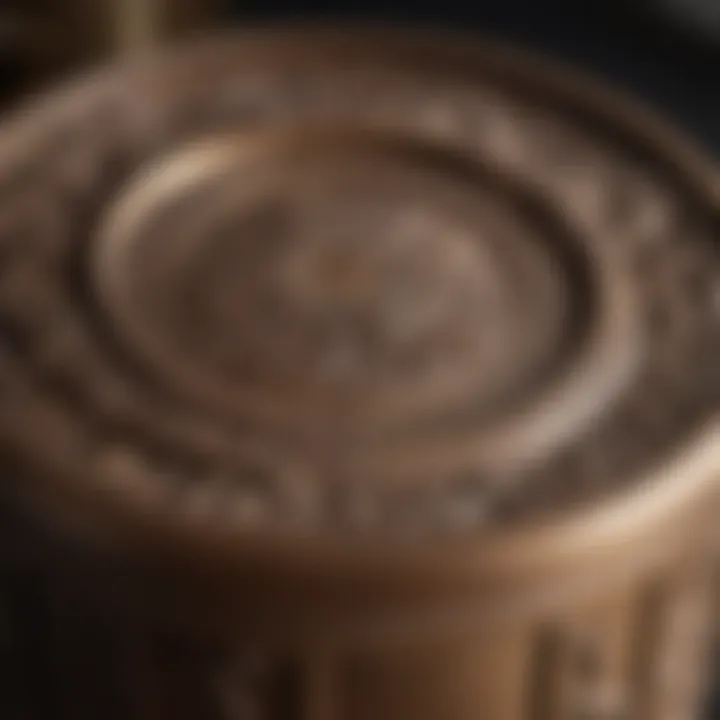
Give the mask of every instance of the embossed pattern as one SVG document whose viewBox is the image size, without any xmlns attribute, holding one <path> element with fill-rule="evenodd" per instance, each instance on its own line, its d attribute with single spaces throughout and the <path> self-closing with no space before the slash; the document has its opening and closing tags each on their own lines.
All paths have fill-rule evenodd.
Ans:
<svg viewBox="0 0 720 720">
<path fill-rule="evenodd" d="M 27 127 L 7 128 L 3 137 L 0 317 L 7 402 L 2 404 L 1 434 L 18 448 L 24 428 L 46 429 L 48 462 L 147 504 L 168 503 L 197 519 L 209 507 L 213 520 L 246 527 L 399 533 L 422 525 L 426 532 L 471 532 L 507 517 L 527 517 L 631 483 L 657 458 L 654 447 L 669 453 L 707 420 L 716 402 L 717 260 L 711 242 L 714 229 L 690 188 L 657 157 L 626 144 L 597 122 L 582 122 L 562 100 L 530 89 L 523 66 L 500 75 L 488 64 L 467 69 L 453 59 L 418 58 L 412 47 L 380 43 L 371 63 L 331 42 L 313 59 L 291 44 L 270 56 L 261 45 L 220 44 L 158 61 L 136 76 L 131 72 L 42 111 Z"/>
</svg>

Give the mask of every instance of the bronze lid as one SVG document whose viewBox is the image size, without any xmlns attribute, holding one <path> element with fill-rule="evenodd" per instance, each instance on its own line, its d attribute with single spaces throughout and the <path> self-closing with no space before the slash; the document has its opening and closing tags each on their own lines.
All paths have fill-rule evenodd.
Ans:
<svg viewBox="0 0 720 720">
<path fill-rule="evenodd" d="M 110 71 L 34 104 L 4 128 L 0 141 L 0 322 L 2 342 L 0 437 L 18 477 L 18 488 L 75 523 L 132 544 L 137 538 L 239 566 L 251 559 L 267 566 L 357 569 L 364 561 L 428 568 L 474 576 L 484 564 L 525 563 L 543 548 L 600 543 L 604 532 L 634 532 L 702 494 L 716 460 L 708 447 L 720 389 L 716 367 L 720 305 L 717 229 L 718 185 L 710 167 L 658 123 L 601 90 L 507 49 L 420 34 L 377 32 L 279 32 L 217 38 Z"/>
</svg>

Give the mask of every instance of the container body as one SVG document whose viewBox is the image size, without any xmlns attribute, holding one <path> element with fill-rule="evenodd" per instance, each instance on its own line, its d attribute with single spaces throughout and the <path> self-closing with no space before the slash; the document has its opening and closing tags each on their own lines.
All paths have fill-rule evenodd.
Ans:
<svg viewBox="0 0 720 720">
<path fill-rule="evenodd" d="M 118 68 L 37 103 L 0 130 L 0 563 L 0 717 L 15 720 L 688 720 L 698 718 L 709 675 L 717 590 L 718 444 L 718 318 L 720 198 L 715 168 L 656 120 L 587 82 L 511 49 L 429 35 L 289 31 L 212 39 Z"/>
<path fill-rule="evenodd" d="M 717 560 L 709 544 L 634 579 L 591 588 L 570 600 L 554 602 L 552 610 L 530 612 L 496 621 L 481 615 L 429 631 L 422 627 L 385 638 L 373 636 L 373 627 L 350 636 L 306 627 L 306 638 L 262 637 L 251 617 L 226 623 L 226 633 L 200 631 L 189 616 L 186 624 L 161 620 L 163 606 L 170 618 L 172 597 L 145 596 L 146 604 L 127 601 L 132 584 L 141 584 L 124 563 L 100 557 L 90 547 L 69 543 L 16 517 L 4 521 L 1 649 L 2 717 L 14 720 L 255 720 L 393 720 L 406 717 L 421 720 L 574 720 L 578 718 L 642 720 L 692 720 L 702 717 L 713 672 L 711 665 L 718 606 Z"/>
</svg>

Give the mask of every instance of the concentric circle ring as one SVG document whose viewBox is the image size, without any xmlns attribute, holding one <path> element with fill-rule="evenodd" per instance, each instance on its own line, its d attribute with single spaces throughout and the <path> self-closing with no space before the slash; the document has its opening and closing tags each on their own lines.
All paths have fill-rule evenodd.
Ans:
<svg viewBox="0 0 720 720">
<path fill-rule="evenodd" d="M 257 170 L 275 162 L 287 163 L 297 155 L 319 164 L 358 155 L 398 158 L 413 171 L 429 166 L 433 172 L 447 171 L 452 182 L 466 183 L 472 193 L 483 190 L 493 172 L 443 146 L 423 139 L 351 128 L 309 127 L 211 138 L 183 149 L 143 170 L 114 204 L 110 205 L 94 247 L 93 268 L 96 291 L 128 346 L 171 389 L 223 413 L 277 424 L 306 423 L 316 410 L 329 407 L 324 430 L 342 427 L 347 435 L 371 439 L 377 428 L 386 435 L 390 418 L 422 426 L 422 407 L 432 408 L 431 416 L 452 417 L 459 398 L 473 395 L 475 383 L 488 373 L 472 358 L 455 368 L 444 367 L 440 377 L 421 378 L 416 386 L 394 395 L 392 385 L 380 394 L 363 391 L 348 398 L 337 385 L 301 387 L 305 394 L 288 398 L 293 388 L 283 387 L 273 403 L 273 385 L 242 383 L 236 393 L 211 369 L 199 368 L 163 335 L 164 326 L 147 321 L 153 308 L 143 304 L 144 290 L 136 283 L 143 264 L 153 259 L 152 243 L 157 244 L 163 267 L 148 276 L 154 291 L 164 282 L 173 282 L 171 266 L 199 262 L 191 250 L 190 261 L 178 260 L 183 244 L 174 237 L 145 235 L 156 214 L 172 211 L 207 185 L 239 170 L 241 180 L 251 186 L 250 192 L 230 194 L 230 201 L 251 214 L 260 182 Z M 392 442 L 390 453 L 371 453 L 369 462 L 358 459 L 358 467 L 401 476 L 431 469 L 436 462 L 440 472 L 473 464 L 487 472 L 512 471 L 525 467 L 593 421 L 631 377 L 637 353 L 636 321 L 631 295 L 606 248 L 567 228 L 551 212 L 549 226 L 564 233 L 565 238 L 539 238 L 537 243 L 560 242 L 566 256 L 547 270 L 549 275 L 575 272 L 575 291 L 555 292 L 555 311 L 562 312 L 564 303 L 586 305 L 590 312 L 569 366 L 561 366 L 555 379 L 519 405 L 509 403 L 504 418 L 495 416 L 467 438 L 450 423 L 440 430 L 432 421 L 432 434 L 418 449 L 416 436 L 409 451 Z M 478 299 L 478 311 L 463 330 L 481 335 L 482 303 L 488 301 L 487 292 Z M 456 271 L 439 291 L 450 296 L 464 280 Z M 441 235 L 429 238 L 446 254 L 453 251 L 447 237 Z M 505 328 L 488 340 L 508 344 Z M 282 303 L 300 303 L 304 298 L 282 296 Z M 483 273 L 469 280 L 482 285 Z M 575 264 L 570 268 L 561 265 L 569 257 Z M 351 264 L 362 262 L 362 258 L 351 254 Z M 535 257 L 533 269 L 541 266 L 542 257 Z M 473 259 L 467 251 L 461 257 L 469 264 Z M 472 237 L 474 250 L 483 238 Z M 222 334 L 231 335 L 234 329 L 230 324 Z M 296 246 L 304 240 L 293 236 L 291 240 Z M 343 315 L 346 327 L 354 318 Z M 382 179 L 382 169 L 370 168 Z M 190 243 L 206 242 L 193 236 Z M 231 242 L 244 243 L 241 235 Z"/>
</svg>

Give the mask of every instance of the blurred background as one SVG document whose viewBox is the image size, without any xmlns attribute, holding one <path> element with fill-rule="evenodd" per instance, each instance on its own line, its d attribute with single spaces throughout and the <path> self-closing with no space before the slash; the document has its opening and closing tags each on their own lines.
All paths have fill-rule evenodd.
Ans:
<svg viewBox="0 0 720 720">
<path fill-rule="evenodd" d="M 138 50 L 161 39 L 195 34 L 215 25 L 331 21 L 452 27 L 501 36 L 541 48 L 604 77 L 645 99 L 720 156 L 720 0 L 465 0 L 334 0 L 91 0 L 0 0 L 0 78 L 5 106 L 22 93 L 52 79 L 99 60 Z"/>
<path fill-rule="evenodd" d="M 26 95 L 94 64 L 138 52 L 157 42 L 197 34 L 217 26 L 252 25 L 271 23 L 352 22 L 366 24 L 457 28 L 503 38 L 541 50 L 598 76 L 644 101 L 684 130 L 710 153 L 720 160 L 720 0 L 439 0 L 334 0 L 91 0 L 0 0 L 0 106 L 8 110 Z M 720 720 L 720 680 L 714 697 L 709 700 L 707 717 Z M 720 679 L 720 653 L 716 676 Z"/>
</svg>

